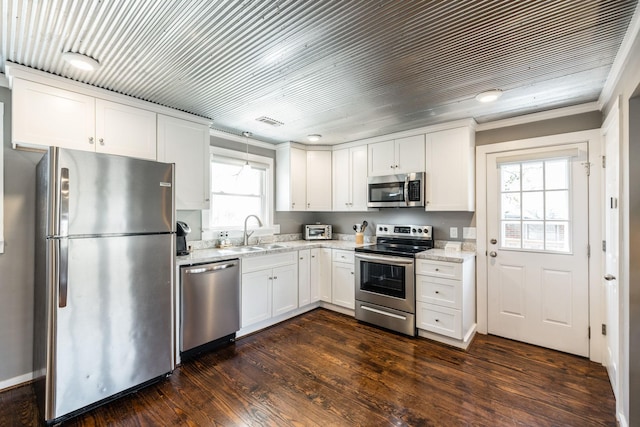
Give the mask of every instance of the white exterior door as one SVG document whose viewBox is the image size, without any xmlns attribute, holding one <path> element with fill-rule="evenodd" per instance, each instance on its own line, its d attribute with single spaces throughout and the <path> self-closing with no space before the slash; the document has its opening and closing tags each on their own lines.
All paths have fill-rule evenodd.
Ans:
<svg viewBox="0 0 640 427">
<path fill-rule="evenodd" d="M 618 179 L 619 169 L 619 130 L 618 113 L 616 108 L 608 117 L 603 128 L 603 141 L 605 157 L 605 201 L 604 208 L 605 230 L 605 273 L 603 282 L 604 304 L 604 319 L 606 323 L 606 336 L 603 362 L 607 369 L 614 394 L 618 399 L 619 375 L 618 367 L 619 363 L 619 291 L 617 279 L 619 275 L 619 211 L 618 207 L 619 193 L 619 183 Z"/>
<path fill-rule="evenodd" d="M 487 156 L 487 212 L 488 290 L 488 333 L 583 356 L 589 356 L 588 194 L 587 157 L 587 142 L 560 146 L 495 153 Z"/>
</svg>

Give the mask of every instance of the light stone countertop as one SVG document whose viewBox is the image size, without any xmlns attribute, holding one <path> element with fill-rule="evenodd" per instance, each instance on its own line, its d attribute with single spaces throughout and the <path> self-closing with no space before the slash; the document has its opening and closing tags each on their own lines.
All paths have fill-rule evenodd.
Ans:
<svg viewBox="0 0 640 427">
<path fill-rule="evenodd" d="M 474 259 L 476 257 L 476 253 L 471 251 L 462 251 L 458 252 L 446 251 L 443 249 L 436 249 L 438 248 L 421 252 L 416 255 L 416 259 L 424 259 L 438 261 L 451 262 L 462 263 L 466 260 L 470 259 Z"/>
<path fill-rule="evenodd" d="M 189 255 L 175 257 L 177 266 L 214 262 L 233 259 L 253 257 L 293 251 L 304 249 L 322 248 L 326 248 L 348 250 L 353 250 L 358 246 L 365 246 L 363 245 L 356 245 L 354 241 L 338 240 L 308 241 L 300 240 L 295 241 L 277 242 L 262 245 L 258 244 L 249 246 L 264 247 L 265 250 L 246 252 L 234 252 L 239 247 L 223 248 L 193 249 Z M 268 247 L 272 245 L 277 245 L 282 247 L 272 248 Z"/>
<path fill-rule="evenodd" d="M 353 250 L 357 247 L 371 244 L 356 245 L 354 241 L 342 240 L 331 240 L 315 241 L 295 240 L 293 241 L 277 242 L 260 245 L 251 245 L 265 248 L 265 250 L 246 252 L 234 252 L 240 247 L 224 248 L 217 248 L 197 249 L 193 250 L 189 255 L 176 257 L 176 264 L 180 266 L 220 261 L 232 259 L 253 257 L 293 251 L 304 249 L 322 248 L 326 248 L 346 250 Z M 468 259 L 476 258 L 475 252 L 468 251 L 454 252 L 447 252 L 443 249 L 431 249 L 417 254 L 415 258 L 440 261 L 461 263 Z M 269 246 L 274 244 L 280 246 L 276 248 L 269 248 Z"/>
</svg>

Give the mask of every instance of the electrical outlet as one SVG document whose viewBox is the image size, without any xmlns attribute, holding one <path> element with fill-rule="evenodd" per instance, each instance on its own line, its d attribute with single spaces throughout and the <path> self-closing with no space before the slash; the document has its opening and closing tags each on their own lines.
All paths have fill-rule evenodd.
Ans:
<svg viewBox="0 0 640 427">
<path fill-rule="evenodd" d="M 463 238 L 466 239 L 476 239 L 476 228 L 474 227 L 463 227 Z"/>
<path fill-rule="evenodd" d="M 450 238 L 458 238 L 458 228 L 456 227 L 450 227 Z"/>
</svg>

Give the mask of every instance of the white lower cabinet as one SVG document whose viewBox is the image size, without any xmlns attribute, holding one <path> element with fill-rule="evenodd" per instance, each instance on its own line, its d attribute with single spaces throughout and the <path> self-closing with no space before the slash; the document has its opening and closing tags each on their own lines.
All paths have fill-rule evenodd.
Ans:
<svg viewBox="0 0 640 427">
<path fill-rule="evenodd" d="M 298 306 L 301 307 L 321 300 L 321 293 L 326 292 L 327 287 L 330 292 L 331 276 L 330 278 L 331 265 L 331 249 L 315 248 L 313 249 L 299 250 L 298 273 Z"/>
<path fill-rule="evenodd" d="M 355 309 L 355 286 L 354 263 L 354 251 L 339 250 L 333 249 L 332 274 L 332 295 L 331 302 L 336 305 L 351 309 Z"/>
<path fill-rule="evenodd" d="M 476 322 L 475 295 L 475 259 L 470 258 L 460 262 L 437 261 L 420 259 L 416 259 L 416 322 L 419 335 L 441 341 L 464 348 L 468 345 L 475 331 Z"/>
<path fill-rule="evenodd" d="M 279 254 L 259 256 L 243 259 L 242 264 L 241 305 L 241 327 L 244 328 L 254 324 L 291 311 L 298 307 L 298 274 L 297 251 Z"/>
</svg>

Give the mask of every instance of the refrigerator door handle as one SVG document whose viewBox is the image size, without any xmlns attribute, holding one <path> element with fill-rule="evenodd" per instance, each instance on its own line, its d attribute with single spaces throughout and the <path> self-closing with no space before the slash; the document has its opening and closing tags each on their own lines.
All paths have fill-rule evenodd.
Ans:
<svg viewBox="0 0 640 427">
<path fill-rule="evenodd" d="M 63 237 L 68 236 L 69 228 L 69 168 L 61 168 L 60 185 L 60 209 L 59 216 L 60 224 L 59 235 Z"/>
<path fill-rule="evenodd" d="M 58 288 L 59 302 L 59 307 L 62 308 L 67 306 L 68 280 L 68 239 L 63 238 L 58 240 L 59 248 L 58 260 L 59 260 Z"/>
</svg>

